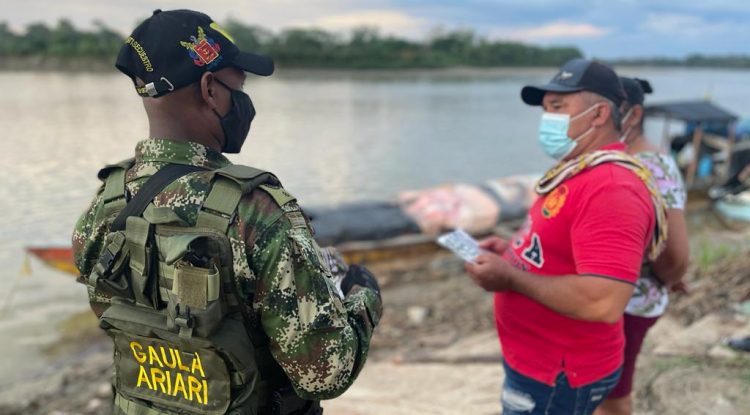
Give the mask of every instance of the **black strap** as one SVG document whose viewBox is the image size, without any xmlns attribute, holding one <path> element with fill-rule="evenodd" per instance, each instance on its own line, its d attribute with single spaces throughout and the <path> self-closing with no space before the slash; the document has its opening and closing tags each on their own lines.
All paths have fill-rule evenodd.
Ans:
<svg viewBox="0 0 750 415">
<path fill-rule="evenodd" d="M 110 232 L 124 230 L 127 218 L 131 216 L 140 216 L 151 201 L 159 193 L 168 185 L 177 179 L 189 173 L 208 169 L 199 166 L 175 164 L 169 164 L 159 170 L 144 183 L 135 196 L 131 199 L 114 220 L 110 227 Z"/>
</svg>

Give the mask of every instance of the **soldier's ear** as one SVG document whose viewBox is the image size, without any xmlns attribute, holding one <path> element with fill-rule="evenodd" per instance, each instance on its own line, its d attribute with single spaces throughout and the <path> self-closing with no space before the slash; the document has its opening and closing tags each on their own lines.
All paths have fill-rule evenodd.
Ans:
<svg viewBox="0 0 750 415">
<path fill-rule="evenodd" d="M 208 105 L 210 109 L 217 110 L 217 105 L 218 105 L 216 92 L 219 86 L 214 77 L 213 73 L 206 71 L 201 77 L 199 82 L 200 94 L 203 101 Z"/>
</svg>

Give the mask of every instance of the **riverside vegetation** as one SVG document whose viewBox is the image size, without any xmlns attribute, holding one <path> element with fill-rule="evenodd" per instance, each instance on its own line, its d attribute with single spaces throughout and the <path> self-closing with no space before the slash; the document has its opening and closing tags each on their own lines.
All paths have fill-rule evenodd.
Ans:
<svg viewBox="0 0 750 415">
<path fill-rule="evenodd" d="M 314 28 L 288 28 L 276 33 L 257 25 L 249 25 L 235 19 L 230 19 L 223 24 L 241 49 L 270 54 L 280 66 L 306 68 L 365 69 L 439 68 L 462 66 L 477 67 L 553 67 L 584 54 L 576 46 L 561 46 L 543 47 L 511 41 L 487 39 L 470 30 L 444 30 L 436 27 L 423 42 L 382 34 L 376 27 L 362 27 L 354 29 L 347 35 Z M 123 36 L 101 21 L 94 21 L 91 30 L 79 30 L 68 19 L 61 19 L 57 24 L 31 23 L 21 32 L 14 32 L 7 23 L 0 22 L 0 69 L 86 69 L 93 70 L 109 68 L 124 40 Z M 611 61 L 619 65 L 750 67 L 750 56 L 712 56 L 691 55 L 683 59 L 649 58 Z"/>
</svg>

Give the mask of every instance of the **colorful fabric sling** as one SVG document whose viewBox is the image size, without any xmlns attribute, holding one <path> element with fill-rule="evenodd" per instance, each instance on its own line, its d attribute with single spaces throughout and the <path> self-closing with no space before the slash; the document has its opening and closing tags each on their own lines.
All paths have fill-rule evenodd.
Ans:
<svg viewBox="0 0 750 415">
<path fill-rule="evenodd" d="M 652 240 L 648 249 L 648 259 L 654 261 L 664 249 L 667 237 L 666 206 L 654 182 L 651 174 L 647 167 L 634 157 L 621 151 L 601 150 L 585 154 L 564 162 L 559 163 L 552 168 L 540 179 L 535 188 L 536 193 L 542 196 L 548 194 L 565 181 L 586 170 L 605 163 L 614 163 L 635 173 L 647 187 L 656 213 L 656 225 Z"/>
</svg>

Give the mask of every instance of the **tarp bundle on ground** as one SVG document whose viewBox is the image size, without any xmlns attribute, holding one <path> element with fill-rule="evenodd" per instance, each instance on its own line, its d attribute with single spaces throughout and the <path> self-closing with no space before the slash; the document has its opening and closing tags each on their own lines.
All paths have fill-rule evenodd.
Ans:
<svg viewBox="0 0 750 415">
<path fill-rule="evenodd" d="M 397 203 L 385 202 L 357 202 L 336 207 L 322 208 L 306 208 L 305 212 L 310 216 L 315 232 L 315 238 L 321 246 L 337 245 L 344 242 L 370 240 L 379 240 L 391 238 L 407 234 L 419 233 L 420 229 L 412 219 L 405 214 Z"/>
<path fill-rule="evenodd" d="M 477 235 L 490 233 L 499 223 L 523 218 L 536 197 L 533 188 L 539 176 L 517 176 L 503 179 L 488 181 L 480 185 L 451 184 L 423 190 L 403 192 L 394 200 L 382 202 L 360 202 L 325 208 L 306 208 L 316 232 L 315 238 L 321 246 L 341 245 L 351 242 L 378 242 L 402 236 L 413 236 L 424 241 L 423 236 L 434 236 L 445 231 L 461 228 Z M 75 266 L 71 246 L 27 247 L 28 252 L 53 267 L 74 275 L 79 274 Z M 350 247 L 342 253 L 348 261 L 362 262 L 362 252 L 368 252 L 370 244 L 365 243 L 363 247 Z M 407 238 L 396 241 L 397 256 L 404 253 L 404 246 L 418 246 Z"/>
<path fill-rule="evenodd" d="M 529 175 L 488 181 L 480 185 L 460 184 L 449 184 L 427 189 L 401 192 L 395 201 L 383 202 L 358 202 L 329 208 L 305 209 L 311 218 L 316 233 L 315 237 L 321 245 L 337 245 L 345 242 L 382 240 L 405 235 L 416 234 L 436 235 L 445 231 L 460 228 L 474 234 L 487 234 L 500 223 L 524 217 L 536 196 L 532 189 L 539 176 Z"/>
</svg>

